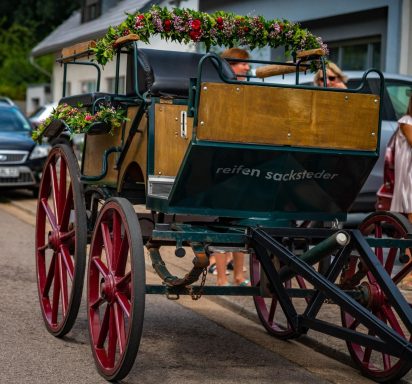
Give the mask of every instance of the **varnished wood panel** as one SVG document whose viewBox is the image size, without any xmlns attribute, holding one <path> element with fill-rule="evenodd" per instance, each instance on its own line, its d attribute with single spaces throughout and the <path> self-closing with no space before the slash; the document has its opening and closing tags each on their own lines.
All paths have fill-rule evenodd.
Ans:
<svg viewBox="0 0 412 384">
<path fill-rule="evenodd" d="M 187 105 L 157 104 L 155 108 L 155 175 L 174 176 L 177 174 L 187 148 L 192 136 L 193 119 L 188 117 L 187 126 L 187 139 L 182 138 L 180 134 L 181 128 L 181 111 L 187 111 Z"/>
<path fill-rule="evenodd" d="M 201 90 L 197 136 L 201 140 L 225 141 L 243 143 L 283 145 L 324 148 L 366 150 L 375 151 L 377 146 L 379 114 L 379 97 L 372 95 L 316 90 L 281 88 L 211 83 L 203 83 Z"/>
<path fill-rule="evenodd" d="M 120 146 L 121 142 L 121 130 L 117 130 L 113 135 L 109 134 L 95 135 L 86 135 L 85 150 L 83 161 L 83 173 L 87 176 L 96 176 L 101 174 L 102 170 L 103 159 L 104 151 L 113 146 Z M 98 183 L 105 183 L 115 185 L 117 181 L 118 172 L 115 168 L 116 162 L 118 155 L 117 153 L 111 153 L 108 158 L 108 170 L 106 176 Z"/>
<path fill-rule="evenodd" d="M 120 172 L 119 176 L 119 180 L 123 180 L 125 173 L 127 169 L 131 163 L 136 162 L 139 166 L 143 174 L 144 180 L 146 183 L 147 179 L 147 119 L 146 115 L 144 115 L 139 125 L 138 131 L 133 138 L 130 146 L 124 159 Z M 126 127 L 126 135 L 128 135 L 131 125 L 133 119 L 137 113 L 138 107 L 132 107 L 128 109 L 128 115 L 129 121 Z"/>
<path fill-rule="evenodd" d="M 96 46 L 96 42 L 92 40 L 90 41 L 82 42 L 69 47 L 63 48 L 61 54 L 61 59 L 64 61 L 71 61 L 74 59 L 70 57 L 76 54 L 76 58 L 93 55 L 91 48 L 95 48 Z M 67 57 L 69 57 L 70 58 L 68 60 Z"/>
</svg>

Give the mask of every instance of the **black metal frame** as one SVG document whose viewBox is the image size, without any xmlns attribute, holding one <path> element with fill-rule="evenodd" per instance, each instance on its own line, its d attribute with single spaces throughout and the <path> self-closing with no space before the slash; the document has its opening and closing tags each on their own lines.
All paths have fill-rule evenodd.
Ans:
<svg viewBox="0 0 412 384">
<path fill-rule="evenodd" d="M 334 284 L 352 250 L 357 249 L 362 260 L 374 276 L 395 310 L 410 333 L 412 333 L 412 310 L 377 258 L 359 230 L 349 231 L 351 242 L 337 254 L 325 277 L 317 272 L 308 264 L 292 253 L 262 228 L 250 228 L 250 245 L 256 254 L 267 277 L 274 289 L 275 294 L 293 330 L 303 333 L 311 329 L 351 342 L 352 342 L 407 360 L 412 360 L 412 344 L 389 327 L 347 293 Z M 298 314 L 268 254 L 274 254 L 286 265 L 313 285 L 317 291 L 310 301 L 303 315 Z M 315 319 L 325 299 L 330 299 L 365 326 L 374 336 L 368 335 L 317 319 Z M 307 233 L 311 233 L 308 228 Z"/>
</svg>

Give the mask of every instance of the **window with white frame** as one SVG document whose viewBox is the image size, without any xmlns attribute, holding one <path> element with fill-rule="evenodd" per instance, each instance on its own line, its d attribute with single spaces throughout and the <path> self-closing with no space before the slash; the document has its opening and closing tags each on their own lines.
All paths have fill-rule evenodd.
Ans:
<svg viewBox="0 0 412 384">
<path fill-rule="evenodd" d="M 111 77 L 107 78 L 107 91 L 110 93 L 115 93 L 115 84 L 116 78 L 114 77 Z M 119 79 L 118 90 L 118 94 L 124 94 L 125 92 L 125 78 L 124 76 L 120 76 Z"/>
<path fill-rule="evenodd" d="M 96 86 L 96 80 L 85 80 L 81 82 L 81 92 L 82 94 L 95 92 L 97 87 Z"/>
<path fill-rule="evenodd" d="M 371 68 L 381 69 L 382 67 L 381 63 L 382 59 L 381 54 L 381 40 L 380 36 L 367 38 L 347 40 L 343 41 L 336 41 L 328 43 L 329 53 L 329 59 L 334 62 L 340 67 L 345 70 L 364 70 Z"/>
<path fill-rule="evenodd" d="M 102 1 L 100 0 L 83 0 L 82 8 L 81 12 L 82 16 L 82 23 L 88 22 L 93 20 L 97 18 L 101 15 L 102 11 Z"/>
</svg>

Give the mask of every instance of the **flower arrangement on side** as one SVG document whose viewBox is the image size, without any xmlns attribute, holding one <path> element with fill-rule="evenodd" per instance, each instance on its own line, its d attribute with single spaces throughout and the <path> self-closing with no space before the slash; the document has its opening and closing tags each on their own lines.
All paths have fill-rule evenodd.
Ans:
<svg viewBox="0 0 412 384">
<path fill-rule="evenodd" d="M 279 46 L 285 46 L 286 55 L 301 50 L 307 50 L 321 47 L 327 54 L 327 46 L 323 43 L 321 38 L 313 35 L 306 29 L 302 28 L 296 23 L 281 19 L 266 20 L 261 16 L 243 16 L 221 11 L 210 14 L 194 10 L 175 8 L 171 11 L 165 7 L 154 6 L 147 12 L 143 13 L 139 12 L 128 14 L 126 20 L 116 27 L 110 27 L 104 37 L 98 41 L 94 50 L 97 62 L 103 65 L 113 58 L 116 50 L 115 42 L 118 38 L 132 34 L 137 34 L 142 42 L 148 43 L 151 36 L 158 34 L 164 39 L 180 43 L 203 42 L 208 50 L 213 46 L 223 46 L 227 47 L 240 46 L 248 46 L 251 50 L 268 46 L 275 48 Z"/>
<path fill-rule="evenodd" d="M 41 142 L 45 130 L 51 123 L 53 121 L 57 119 L 64 121 L 70 131 L 70 135 L 73 136 L 74 134 L 85 133 L 89 131 L 93 124 L 98 122 L 105 123 L 111 127 L 111 134 L 116 130 L 121 128 L 122 123 L 129 120 L 126 116 L 125 110 L 116 108 L 112 106 L 101 106 L 95 114 L 82 110 L 82 106 L 74 107 L 64 103 L 57 106 L 53 111 L 51 115 L 34 130 L 32 132 L 32 137 L 34 141 Z"/>
</svg>

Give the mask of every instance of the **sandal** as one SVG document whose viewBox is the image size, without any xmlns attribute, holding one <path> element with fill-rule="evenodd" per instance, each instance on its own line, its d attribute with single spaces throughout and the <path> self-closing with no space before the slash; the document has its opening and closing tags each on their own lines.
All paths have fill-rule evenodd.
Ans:
<svg viewBox="0 0 412 384">
<path fill-rule="evenodd" d="M 238 286 L 244 287 L 251 286 L 251 283 L 249 279 L 245 279 L 245 280 L 238 284 Z"/>
<path fill-rule="evenodd" d="M 216 264 L 214 263 L 210 265 L 208 269 L 208 273 L 210 273 L 216 276 L 217 274 Z M 229 273 L 226 269 L 226 275 L 229 275 Z"/>
<path fill-rule="evenodd" d="M 232 260 L 228 262 L 227 265 L 227 269 L 232 271 L 233 269 L 234 271 L 234 264 L 233 260 Z M 243 272 L 246 272 L 247 270 L 247 268 L 245 267 L 243 267 Z"/>
<path fill-rule="evenodd" d="M 216 271 L 216 264 L 214 263 L 210 265 L 208 269 L 208 273 L 214 274 L 218 273 Z"/>
</svg>

